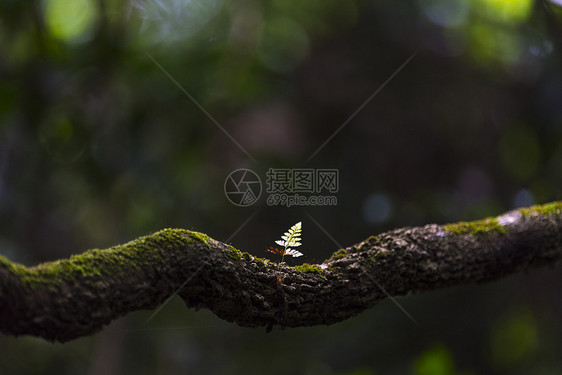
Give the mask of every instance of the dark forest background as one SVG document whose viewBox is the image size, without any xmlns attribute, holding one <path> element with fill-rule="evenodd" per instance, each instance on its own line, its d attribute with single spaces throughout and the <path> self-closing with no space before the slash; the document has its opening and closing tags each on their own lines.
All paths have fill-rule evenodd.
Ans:
<svg viewBox="0 0 562 375">
<path fill-rule="evenodd" d="M 265 250 L 292 224 L 303 221 L 303 257 L 288 262 L 321 262 L 338 247 L 310 218 L 314 218 L 339 243 L 348 247 L 372 234 L 399 227 L 477 219 L 518 207 L 562 199 L 562 8 L 557 2 L 492 0 L 343 1 L 221 0 L 52 0 L 36 1 L 0 0 L 0 254 L 27 266 L 121 243 L 169 226 L 201 231 L 260 257 L 267 257 Z M 146 324 L 150 311 L 136 312 L 114 323 L 99 334 L 62 345 L 27 337 L 0 337 L 0 373 L 5 374 L 156 374 L 484 374 L 562 374 L 562 307 L 560 267 L 539 269 L 487 285 L 470 285 L 396 298 L 417 324 L 388 300 L 352 319 L 334 326 L 266 331 L 243 328 L 221 321 L 210 312 L 186 310 L 178 297 Z M 237 208 L 224 195 L 224 181 L 237 168 L 250 168 L 264 180 L 268 168 L 331 168 L 340 170 L 336 206 L 268 207 L 265 192 L 255 205 Z M 157 66 L 156 61 L 256 160 L 252 160 Z M 309 161 L 310 156 L 384 83 L 384 87 Z M 411 56 L 411 60 L 386 84 L 387 79 Z"/>
</svg>

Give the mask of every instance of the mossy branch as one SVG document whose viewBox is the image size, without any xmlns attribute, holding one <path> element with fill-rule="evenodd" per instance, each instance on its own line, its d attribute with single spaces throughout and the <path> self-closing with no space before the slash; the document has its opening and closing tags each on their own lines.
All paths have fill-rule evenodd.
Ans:
<svg viewBox="0 0 562 375">
<path fill-rule="evenodd" d="M 562 201 L 509 212 L 500 216 L 473 222 L 399 229 L 371 237 L 356 245 L 339 250 L 321 264 L 276 268 L 272 262 L 254 257 L 200 233 L 178 229 L 167 229 L 106 250 L 93 250 L 65 259 L 28 268 L 0 257 L 0 331 L 12 335 L 26 334 L 62 342 L 94 333 L 113 320 L 135 310 L 155 308 L 180 288 L 179 295 L 190 308 L 208 308 L 223 319 L 250 327 L 281 325 L 285 327 L 309 326 L 339 322 L 355 315 L 387 297 L 381 286 L 391 295 L 440 288 L 457 284 L 493 280 L 535 266 L 555 263 L 562 258 Z"/>
</svg>

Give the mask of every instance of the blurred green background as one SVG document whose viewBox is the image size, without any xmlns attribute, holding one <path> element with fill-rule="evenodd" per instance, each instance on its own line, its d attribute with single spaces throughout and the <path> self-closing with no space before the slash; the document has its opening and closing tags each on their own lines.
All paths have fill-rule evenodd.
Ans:
<svg viewBox="0 0 562 375">
<path fill-rule="evenodd" d="M 42 1 L 0 0 L 0 253 L 14 261 L 30 265 L 116 244 L 169 226 L 204 232 L 260 257 L 290 225 L 302 220 L 304 262 L 320 262 L 338 248 L 307 215 L 313 217 L 344 247 L 379 232 L 398 227 L 476 219 L 518 207 L 562 199 L 562 8 L 557 2 L 493 0 L 340 1 L 222 0 L 46 0 Z M 139 311 L 115 322 L 100 333 L 64 344 L 52 344 L 36 338 L 0 336 L 0 374 L 423 374 L 562 374 L 561 269 L 547 267 L 489 284 L 464 286 L 396 298 L 418 323 L 414 324 L 389 300 L 352 319 L 332 326 L 281 330 L 247 329 L 221 321 L 208 311 L 188 311 L 176 297 L 148 324 L 149 311 Z M 225 178 L 237 168 L 250 168 L 264 179 L 268 168 L 338 168 L 339 188 L 337 206 L 268 207 L 264 195 L 251 207 L 238 207 L 230 203 L 223 192 Z M 166 76 L 155 60 L 253 157 L 253 161 Z M 310 156 L 409 58 L 415 56 L 309 161 Z"/>
</svg>

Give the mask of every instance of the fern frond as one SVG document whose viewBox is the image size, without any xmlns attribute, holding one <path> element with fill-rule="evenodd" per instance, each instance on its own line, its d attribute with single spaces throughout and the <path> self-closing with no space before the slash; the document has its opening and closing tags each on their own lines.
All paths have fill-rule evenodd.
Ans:
<svg viewBox="0 0 562 375">
<path fill-rule="evenodd" d="M 302 222 L 299 222 L 294 225 L 286 232 L 281 236 L 281 240 L 274 241 L 276 244 L 283 247 L 282 258 L 286 255 L 290 255 L 294 257 L 298 257 L 303 255 L 302 253 L 291 248 L 297 247 L 302 245 L 301 241 L 302 241 L 301 237 L 302 227 Z"/>
<path fill-rule="evenodd" d="M 304 254 L 296 250 L 290 248 L 285 251 L 284 255 L 290 255 L 294 257 L 299 257 L 303 255 Z"/>
<path fill-rule="evenodd" d="M 298 241 L 301 241 L 300 234 L 301 236 L 302 228 L 302 223 L 298 222 L 289 229 L 282 238 L 285 240 L 287 248 L 288 247 L 296 247 L 301 245 L 302 244 Z"/>
</svg>

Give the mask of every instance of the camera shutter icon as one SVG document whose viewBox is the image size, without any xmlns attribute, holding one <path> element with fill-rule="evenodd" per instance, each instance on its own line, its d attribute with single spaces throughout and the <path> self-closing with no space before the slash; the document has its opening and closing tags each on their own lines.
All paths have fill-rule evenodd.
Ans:
<svg viewBox="0 0 562 375">
<path fill-rule="evenodd" d="M 262 187 L 261 181 L 259 177 L 256 173 L 249 169 L 241 168 L 230 173 L 227 177 L 224 184 L 224 189 L 225 195 L 230 202 L 236 206 L 245 207 L 252 205 L 258 200 L 261 195 Z"/>
</svg>

